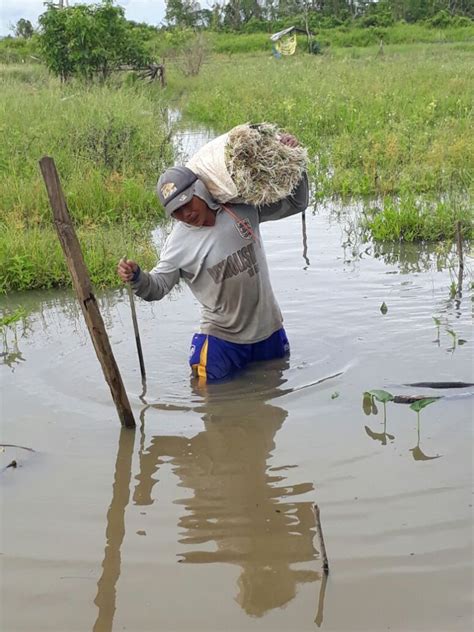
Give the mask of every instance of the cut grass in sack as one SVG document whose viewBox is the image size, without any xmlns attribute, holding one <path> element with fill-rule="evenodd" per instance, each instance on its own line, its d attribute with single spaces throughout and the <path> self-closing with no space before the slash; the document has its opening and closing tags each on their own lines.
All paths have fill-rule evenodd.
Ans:
<svg viewBox="0 0 474 632">
<path fill-rule="evenodd" d="M 248 124 L 240 125 L 206 144 L 185 165 L 198 175 L 215 199 L 220 202 L 239 201 L 258 206 L 274 203 L 290 195 L 299 183 L 306 168 L 307 152 L 303 147 L 290 147 L 280 142 L 281 130 L 275 125 L 266 123 L 256 125 Z"/>
</svg>

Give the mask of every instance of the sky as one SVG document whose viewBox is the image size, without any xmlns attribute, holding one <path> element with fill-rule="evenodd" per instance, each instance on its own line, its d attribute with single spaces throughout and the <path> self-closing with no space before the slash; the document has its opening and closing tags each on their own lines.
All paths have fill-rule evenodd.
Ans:
<svg viewBox="0 0 474 632">
<path fill-rule="evenodd" d="M 10 27 L 15 24 L 21 18 L 28 19 L 36 28 L 38 18 L 45 10 L 44 0 L 0 0 L 0 36 L 4 36 L 13 34 Z M 146 22 L 153 25 L 158 25 L 163 21 L 165 12 L 165 0 L 118 0 L 117 4 L 123 7 L 125 11 L 126 18 L 138 22 Z M 74 0 L 69 0 L 69 5 L 80 4 L 97 4 L 99 0 L 82 0 L 79 3 Z"/>
</svg>

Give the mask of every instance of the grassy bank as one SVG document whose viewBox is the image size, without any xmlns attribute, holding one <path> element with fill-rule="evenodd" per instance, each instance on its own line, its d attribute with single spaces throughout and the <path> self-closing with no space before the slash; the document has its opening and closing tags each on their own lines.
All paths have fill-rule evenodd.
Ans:
<svg viewBox="0 0 474 632">
<path fill-rule="evenodd" d="M 1 69 L 2 89 L 0 99 L 0 111 L 4 124 L 1 129 L 0 162 L 1 171 L 0 194 L 2 201 L 0 240 L 0 291 L 68 285 L 69 280 L 51 220 L 51 213 L 37 161 L 45 154 L 54 157 L 61 178 L 71 214 L 83 243 L 95 283 L 100 286 L 116 283 L 113 270 L 118 257 L 126 253 L 150 264 L 152 255 L 146 236 L 162 215 L 154 191 L 157 176 L 172 159 L 168 128 L 162 97 L 154 87 L 138 87 L 85 86 L 76 82 L 64 87 L 48 76 L 40 66 L 9 66 Z"/>
<path fill-rule="evenodd" d="M 398 23 L 388 27 L 375 27 L 363 28 L 344 26 L 328 29 L 318 29 L 313 38 L 326 49 L 356 47 L 365 47 L 378 45 L 382 38 L 386 45 L 421 43 L 439 43 L 468 42 L 474 40 L 474 22 L 469 26 L 451 26 L 444 28 L 434 28 L 421 23 L 415 24 L 406 24 Z M 270 32 L 266 33 L 262 32 L 243 34 L 209 31 L 207 35 L 213 53 L 231 55 L 244 53 L 271 52 Z M 306 50 L 306 36 L 298 35 L 298 51 Z"/>
<path fill-rule="evenodd" d="M 318 196 L 398 194 L 405 190 L 413 192 L 445 192 L 455 188 L 469 188 L 474 167 L 472 103 L 474 80 L 471 70 L 471 54 L 443 45 L 389 49 L 383 58 L 377 57 L 375 49 L 365 49 L 362 57 L 299 57 L 277 60 L 265 58 L 247 60 L 244 56 L 230 63 L 223 61 L 208 64 L 197 78 L 186 82 L 185 114 L 192 119 L 212 126 L 219 132 L 245 121 L 273 121 L 294 133 L 310 149 Z"/>
<path fill-rule="evenodd" d="M 461 219 L 465 237 L 472 238 L 472 201 L 474 161 L 472 102 L 474 79 L 471 71 L 474 46 L 470 42 L 386 45 L 383 57 L 377 47 L 335 47 L 316 57 L 302 53 L 278 61 L 268 54 L 211 56 L 197 77 L 184 77 L 172 63 L 167 64 L 168 90 L 127 78 L 114 85 L 59 84 L 38 64 L 0 66 L 1 107 L 0 182 L 0 291 L 69 285 L 69 278 L 51 221 L 51 213 L 37 163 L 44 154 L 54 156 L 95 284 L 99 286 L 116 284 L 115 263 L 122 254 L 139 260 L 148 268 L 156 258 L 149 240 L 150 228 L 163 217 L 154 192 L 157 175 L 173 160 L 166 111 L 170 103 L 181 108 L 188 119 L 211 126 L 219 133 L 245 121 L 272 121 L 294 133 L 309 148 L 316 200 L 334 196 L 378 199 L 365 216 L 366 226 L 376 240 L 434 240 L 452 237 L 456 221 Z"/>
<path fill-rule="evenodd" d="M 199 76 L 185 86 L 184 112 L 191 119 L 223 131 L 244 121 L 272 120 L 295 134 L 309 149 L 317 199 L 333 196 L 376 197 L 383 200 L 381 213 L 405 208 L 411 204 L 412 211 L 444 214 L 450 198 L 463 199 L 463 204 L 452 204 L 452 223 L 459 217 L 464 221 L 466 237 L 471 235 L 472 177 L 474 170 L 474 129 L 472 113 L 472 98 L 474 83 L 472 72 L 472 46 L 466 44 L 426 45 L 387 46 L 383 56 L 377 55 L 378 48 L 349 49 L 336 55 L 304 56 L 275 60 L 266 56 L 250 59 L 242 56 L 229 63 L 225 59 L 207 65 Z M 428 231 L 424 229 L 412 238 L 426 240 Z M 435 230 L 431 238 L 440 239 L 440 231 Z M 373 231 L 377 238 L 382 238 L 382 231 Z M 179 89 L 180 81 L 177 77 L 175 90 Z M 387 238 L 398 238 L 392 232 Z M 438 226 L 447 226 L 444 220 Z"/>
</svg>

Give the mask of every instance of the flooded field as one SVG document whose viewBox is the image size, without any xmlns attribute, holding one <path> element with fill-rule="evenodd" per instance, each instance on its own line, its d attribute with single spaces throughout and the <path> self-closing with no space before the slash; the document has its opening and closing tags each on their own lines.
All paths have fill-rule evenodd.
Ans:
<svg viewBox="0 0 474 632">
<path fill-rule="evenodd" d="M 0 367 L 3 452 L 0 456 L 2 496 L 2 631 L 77 631 L 291 631 L 471 630 L 472 621 L 472 420 L 474 387 L 435 389 L 408 384 L 424 382 L 473 382 L 472 294 L 465 280 L 463 297 L 454 297 L 450 287 L 457 273 L 439 253 L 414 246 L 377 247 L 355 243 L 349 229 L 354 211 L 322 206 L 306 213 L 305 238 L 301 216 L 261 226 L 272 277 L 291 345 L 290 360 L 255 365 L 231 383 L 200 389 L 191 382 L 187 361 L 190 339 L 198 324 L 198 305 L 184 288 L 158 304 L 136 303 L 147 372 L 146 388 L 142 388 L 127 294 L 123 291 L 101 295 L 101 308 L 138 424 L 136 431 L 122 431 L 77 303 L 70 292 L 29 293 L 0 299 L 0 309 L 23 306 L 28 316 L 5 334 Z M 442 396 L 418 415 L 408 405 L 388 402 L 385 423 L 382 403 L 367 415 L 363 408 L 363 392 L 382 388 L 394 395 Z M 330 566 L 329 578 L 324 578 L 313 507 L 318 503 Z"/>
</svg>

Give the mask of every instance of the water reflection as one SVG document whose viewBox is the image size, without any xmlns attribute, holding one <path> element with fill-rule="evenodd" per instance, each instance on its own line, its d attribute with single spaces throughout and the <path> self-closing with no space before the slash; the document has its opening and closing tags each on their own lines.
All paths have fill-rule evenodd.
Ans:
<svg viewBox="0 0 474 632">
<path fill-rule="evenodd" d="M 410 449 L 410 451 L 415 461 L 426 461 L 435 459 L 440 458 L 441 455 L 431 456 L 426 455 L 423 451 L 420 446 L 420 417 L 418 417 L 417 422 L 417 444 L 414 448 Z"/>
<path fill-rule="evenodd" d="M 125 511 L 129 501 L 132 459 L 135 437 L 135 431 L 127 428 L 121 428 L 115 468 L 112 498 L 107 515 L 106 544 L 102 566 L 103 570 L 97 585 L 98 587 L 97 595 L 94 601 L 99 610 L 93 630 L 95 632 L 111 632 L 113 625 L 113 621 L 116 608 L 116 587 L 121 571 L 121 547 L 125 534 Z"/>
<path fill-rule="evenodd" d="M 180 486 L 192 491 L 192 496 L 176 500 L 185 510 L 179 521 L 181 551 L 179 562 L 191 564 L 228 563 L 240 566 L 236 600 L 247 614 L 258 617 L 275 608 L 282 607 L 295 597 L 298 584 L 320 580 L 322 575 L 314 570 L 294 569 L 292 565 L 316 560 L 318 553 L 313 544 L 315 522 L 311 501 L 298 500 L 299 496 L 315 489 L 310 481 L 292 485 L 286 483 L 286 470 L 297 466 L 270 467 L 268 462 L 275 447 L 275 436 L 287 417 L 287 410 L 272 403 L 282 383 L 284 366 L 266 373 L 266 400 L 247 397 L 228 399 L 208 391 L 204 395 L 200 409 L 205 428 L 191 439 L 181 436 L 153 436 L 140 452 L 140 469 L 133 498 L 136 505 L 150 505 L 154 502 L 153 489 L 160 464 L 171 461 L 174 472 L 180 480 Z"/>
<path fill-rule="evenodd" d="M 385 264 L 398 266 L 401 274 L 427 271 L 433 269 L 440 271 L 453 266 L 453 246 L 449 243 L 433 243 L 421 244 L 417 242 L 413 243 L 401 242 L 374 242 L 373 247 L 373 253 L 375 258 L 382 258 Z"/>
<path fill-rule="evenodd" d="M 8 312 L 0 311 L 0 336 L 2 343 L 0 354 L 0 364 L 4 364 L 10 368 L 13 373 L 18 363 L 26 361 L 19 346 L 18 333 L 18 328 L 20 328 L 20 336 L 25 338 L 30 329 L 25 310 L 21 307 L 14 313 L 9 315 Z"/>
<path fill-rule="evenodd" d="M 0 352 L 0 363 L 4 364 L 14 371 L 18 363 L 26 361 L 22 354 L 17 345 L 15 345 L 12 349 L 6 346 L 4 347 L 4 351 Z"/>
</svg>

